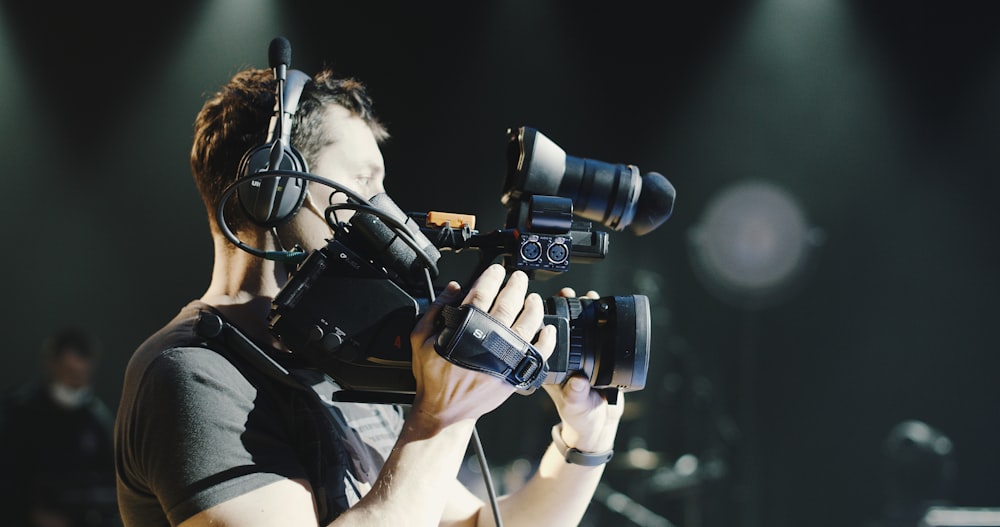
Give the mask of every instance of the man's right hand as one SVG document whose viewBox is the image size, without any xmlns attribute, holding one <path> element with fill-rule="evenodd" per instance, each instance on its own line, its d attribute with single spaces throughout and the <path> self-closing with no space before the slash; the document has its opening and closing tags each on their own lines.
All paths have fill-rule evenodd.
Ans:
<svg viewBox="0 0 1000 527">
<path fill-rule="evenodd" d="M 450 282 L 417 323 L 411 335 L 413 354 L 413 372 L 416 382 L 416 390 L 412 410 L 417 418 L 430 434 L 453 423 L 468 419 L 475 420 L 498 407 L 515 392 L 515 387 L 505 380 L 461 367 L 442 358 L 435 349 L 435 320 L 439 315 L 443 306 L 456 302 L 462 293 L 458 283 Z M 555 328 L 551 326 L 542 327 L 544 307 L 541 297 L 536 293 L 527 294 L 528 278 L 524 272 L 516 271 L 504 282 L 506 274 L 503 266 L 494 263 L 480 275 L 468 291 L 461 303 L 474 305 L 511 329 L 526 341 L 531 342 L 546 360 L 553 352 L 556 340 Z"/>
</svg>

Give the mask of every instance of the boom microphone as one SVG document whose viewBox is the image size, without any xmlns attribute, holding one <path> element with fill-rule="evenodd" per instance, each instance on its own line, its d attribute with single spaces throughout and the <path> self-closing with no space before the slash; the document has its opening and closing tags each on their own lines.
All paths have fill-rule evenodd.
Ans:
<svg viewBox="0 0 1000 527">
<path fill-rule="evenodd" d="M 291 63 L 291 47 L 289 41 L 283 37 L 276 37 L 271 41 L 268 51 L 269 66 L 274 70 L 276 79 L 285 79 L 287 69 Z"/>
</svg>

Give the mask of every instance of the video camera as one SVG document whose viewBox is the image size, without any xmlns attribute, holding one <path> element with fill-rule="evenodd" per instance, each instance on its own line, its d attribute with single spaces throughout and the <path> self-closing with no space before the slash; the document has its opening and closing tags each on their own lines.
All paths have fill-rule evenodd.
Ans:
<svg viewBox="0 0 1000 527">
<path fill-rule="evenodd" d="M 559 146 L 531 127 L 508 129 L 507 170 L 501 202 L 508 210 L 504 227 L 484 234 L 475 229 L 475 216 L 435 212 L 403 213 L 384 192 L 365 202 L 358 195 L 313 175 L 306 179 L 334 187 L 348 196 L 347 202 L 328 207 L 325 217 L 335 233 L 326 246 L 307 254 L 274 299 L 268 320 L 271 332 L 292 351 L 334 379 L 344 389 L 334 394 L 334 399 L 376 402 L 407 402 L 415 391 L 410 336 L 416 321 L 434 299 L 437 262 L 443 251 L 477 250 L 481 255 L 477 275 L 500 256 L 509 272 L 519 269 L 534 278 L 545 278 L 568 270 L 570 262 L 603 259 L 608 252 L 608 232 L 593 230 L 591 222 L 575 220 L 574 216 L 596 221 L 618 232 L 628 226 L 636 235 L 648 234 L 671 215 L 676 191 L 667 179 L 654 171 L 641 176 L 637 167 L 568 156 Z M 546 298 L 544 323 L 557 326 L 557 345 L 547 362 L 546 383 L 560 383 L 569 375 L 581 371 L 596 389 L 607 389 L 608 396 L 644 388 L 649 358 L 650 318 L 648 297 L 637 294 L 597 298 Z M 345 208 L 356 211 L 348 222 L 337 221 L 336 212 Z M 267 170 L 254 177 L 268 177 Z"/>
</svg>

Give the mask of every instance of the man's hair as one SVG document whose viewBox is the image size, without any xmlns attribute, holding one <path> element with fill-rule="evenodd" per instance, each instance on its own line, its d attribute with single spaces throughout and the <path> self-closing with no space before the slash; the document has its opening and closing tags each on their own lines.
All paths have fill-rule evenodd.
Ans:
<svg viewBox="0 0 1000 527">
<path fill-rule="evenodd" d="M 245 153 L 266 141 L 269 122 L 274 113 L 275 99 L 275 79 L 270 69 L 246 69 L 238 73 L 217 92 L 207 99 L 194 122 L 194 137 L 190 157 L 191 170 L 213 226 L 217 219 L 216 208 L 225 189 L 238 177 L 239 165 Z M 372 101 L 364 85 L 356 79 L 336 77 L 330 69 L 324 69 L 305 84 L 291 128 L 291 143 L 308 163 L 313 160 L 320 149 L 327 145 L 321 124 L 326 117 L 328 104 L 339 104 L 367 123 L 379 144 L 389 138 L 387 129 L 374 114 Z M 251 223 L 238 205 L 235 196 L 231 196 L 224 211 L 227 222 L 235 232 Z"/>
</svg>

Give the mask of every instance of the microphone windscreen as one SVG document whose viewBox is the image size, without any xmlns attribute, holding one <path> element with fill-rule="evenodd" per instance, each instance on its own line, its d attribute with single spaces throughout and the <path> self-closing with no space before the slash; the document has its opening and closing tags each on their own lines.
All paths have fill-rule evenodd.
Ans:
<svg viewBox="0 0 1000 527">
<path fill-rule="evenodd" d="M 281 65 L 290 66 L 291 62 L 291 46 L 288 40 L 283 37 L 276 37 L 270 43 L 268 52 L 269 64 L 272 69 L 276 68 Z"/>
<path fill-rule="evenodd" d="M 631 231 L 637 235 L 644 235 L 654 230 L 669 218 L 671 214 L 676 194 L 675 188 L 664 176 L 656 172 L 651 172 L 642 176 L 642 183 L 641 192 L 636 204 L 636 211 L 630 226 Z"/>
</svg>

